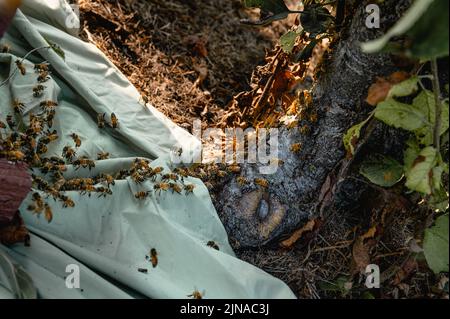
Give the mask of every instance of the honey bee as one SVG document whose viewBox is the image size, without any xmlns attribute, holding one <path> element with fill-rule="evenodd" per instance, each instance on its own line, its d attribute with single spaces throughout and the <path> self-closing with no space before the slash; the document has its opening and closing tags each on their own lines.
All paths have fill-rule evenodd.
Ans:
<svg viewBox="0 0 450 319">
<path fill-rule="evenodd" d="M 57 131 L 55 130 L 52 132 L 48 131 L 45 136 L 44 136 L 38 141 L 45 144 L 49 144 L 49 143 L 54 141 L 58 139 Z"/>
<path fill-rule="evenodd" d="M 97 156 L 97 160 L 104 160 L 108 159 L 110 154 L 107 152 L 100 152 L 102 153 L 98 153 Z"/>
<path fill-rule="evenodd" d="M 165 174 L 162 176 L 162 180 L 164 181 L 173 180 L 171 181 L 176 181 L 178 180 L 178 176 L 176 174 L 172 173 L 167 173 L 169 174 Z"/>
<path fill-rule="evenodd" d="M 57 191 L 58 191 L 65 185 L 66 181 L 65 179 L 60 172 L 58 172 L 55 174 L 55 178 L 56 180 L 54 184 L 53 183 L 53 188 Z"/>
<path fill-rule="evenodd" d="M 42 96 L 43 92 L 45 89 L 46 88 L 42 85 L 40 84 L 36 86 L 33 89 L 33 96 L 37 98 L 38 97 Z"/>
<path fill-rule="evenodd" d="M 41 72 L 40 72 L 38 77 L 37 80 L 39 83 L 43 83 L 48 81 L 50 79 L 49 74 L 49 72 L 47 71 L 43 71 Z"/>
<path fill-rule="evenodd" d="M 2 154 L 6 156 L 8 160 L 13 161 L 21 161 L 25 158 L 25 154 L 23 152 L 16 150 L 12 150 L 14 151 L 4 151 L 0 152 L 0 154 Z"/>
<path fill-rule="evenodd" d="M 203 294 L 197 290 L 195 290 L 189 295 L 186 296 L 189 297 L 193 299 L 199 299 L 197 300 L 203 299 L 204 293 Z"/>
<path fill-rule="evenodd" d="M 48 100 L 46 101 L 44 101 L 40 103 L 40 107 L 47 111 L 50 110 L 54 109 L 57 105 L 58 107 L 58 103 L 54 101 Z"/>
<path fill-rule="evenodd" d="M 34 203 L 35 203 L 37 208 L 41 211 L 44 209 L 44 203 L 42 199 L 42 198 L 39 193 L 36 192 L 32 194 L 32 199 Z"/>
<path fill-rule="evenodd" d="M 75 204 L 72 199 L 71 199 L 68 197 L 64 195 L 61 195 L 60 198 L 63 202 L 63 207 L 65 208 L 70 207 L 74 207 L 75 205 Z"/>
<path fill-rule="evenodd" d="M 269 186 L 269 182 L 265 179 L 261 178 L 255 178 L 254 181 L 255 184 L 260 186 L 266 188 Z"/>
<path fill-rule="evenodd" d="M 112 195 L 112 191 L 108 188 L 102 187 L 95 188 L 97 189 L 95 190 L 99 193 L 100 193 L 98 197 L 102 197 L 100 196 L 106 197 L 108 195 Z"/>
<path fill-rule="evenodd" d="M 30 123 L 29 127 L 26 131 L 26 134 L 30 136 L 35 137 L 42 132 L 43 125 L 40 119 L 31 114 L 30 115 Z"/>
<path fill-rule="evenodd" d="M 70 135 L 73 140 L 75 144 L 75 145 L 77 148 L 81 146 L 81 140 L 77 134 L 75 133 L 73 133 Z"/>
<path fill-rule="evenodd" d="M 67 171 L 67 167 L 63 164 L 56 164 L 51 167 L 50 171 L 55 172 L 63 172 Z"/>
<path fill-rule="evenodd" d="M 219 246 L 213 241 L 208 241 L 207 246 L 217 250 L 220 250 Z"/>
<path fill-rule="evenodd" d="M 63 149 L 62 155 L 66 160 L 71 161 L 73 157 L 77 156 L 76 155 L 76 152 L 69 146 L 65 146 Z"/>
<path fill-rule="evenodd" d="M 48 162 L 45 162 L 41 167 L 40 169 L 43 174 L 47 174 L 51 170 L 53 166 L 52 163 Z"/>
<path fill-rule="evenodd" d="M 241 169 L 239 165 L 237 164 L 232 164 L 234 165 L 230 165 L 228 168 L 229 172 L 237 174 L 240 173 Z"/>
<path fill-rule="evenodd" d="M 150 194 L 150 191 L 144 192 L 146 191 L 143 191 L 136 193 L 135 196 L 136 199 L 143 200 L 147 198 Z"/>
<path fill-rule="evenodd" d="M 47 112 L 46 120 L 48 127 L 52 128 L 51 127 L 53 126 L 54 115 L 55 117 L 56 111 L 53 109 Z"/>
<path fill-rule="evenodd" d="M 26 69 L 22 62 L 20 60 L 16 60 L 15 63 L 20 72 L 23 76 L 26 75 Z"/>
<path fill-rule="evenodd" d="M 169 186 L 172 191 L 172 193 L 173 193 L 177 192 L 175 193 L 181 194 L 182 190 L 182 187 L 179 185 L 175 183 L 169 183 Z"/>
<path fill-rule="evenodd" d="M 31 163 L 33 164 L 31 165 L 38 167 L 42 165 L 41 160 L 38 154 L 34 152 L 33 152 L 29 154 Z"/>
<path fill-rule="evenodd" d="M 81 194 L 84 195 L 84 194 L 88 194 L 89 198 L 90 197 L 92 192 L 96 192 L 97 190 L 94 186 L 90 184 L 85 184 L 87 185 L 83 185 L 82 188 Z"/>
<path fill-rule="evenodd" d="M 39 209 L 36 205 L 32 204 L 30 204 L 29 206 L 28 204 L 27 210 L 31 211 L 34 214 L 39 214 L 43 211 L 41 210 L 39 210 Z"/>
<path fill-rule="evenodd" d="M 182 181 L 183 181 L 185 180 L 183 179 L 188 177 L 188 173 L 187 170 L 186 170 L 182 168 L 176 168 L 172 171 L 176 174 L 180 176 Z"/>
<path fill-rule="evenodd" d="M 14 129 L 16 125 L 13 119 L 13 116 L 11 115 L 7 115 L 6 120 L 6 121 L 8 125 L 11 130 L 15 130 Z"/>
<path fill-rule="evenodd" d="M 101 174 L 98 176 L 98 180 L 106 182 L 107 186 L 109 187 L 111 185 L 115 185 L 115 180 L 113 176 L 106 174 Z"/>
<path fill-rule="evenodd" d="M 163 167 L 157 167 L 155 168 L 154 168 L 152 172 L 155 174 L 161 174 L 164 169 Z"/>
<path fill-rule="evenodd" d="M 12 103 L 13 108 L 15 113 L 19 114 L 22 113 L 23 110 L 25 106 L 22 102 L 17 99 L 15 99 Z"/>
<path fill-rule="evenodd" d="M 89 168 L 90 171 L 93 168 L 95 168 L 95 164 L 94 161 L 91 160 L 84 156 L 83 157 L 76 159 L 78 160 L 73 161 L 73 165 L 78 168 L 75 169 L 79 169 L 81 167 L 85 168 Z"/>
<path fill-rule="evenodd" d="M 249 183 L 247 179 L 245 177 L 241 176 L 240 175 L 237 179 L 237 183 L 242 187 L 248 184 Z"/>
<path fill-rule="evenodd" d="M 6 124 L 1 121 L 0 122 L 0 129 L 5 129 L 7 127 Z"/>
<path fill-rule="evenodd" d="M 114 178 L 118 180 L 122 180 L 129 176 L 130 175 L 128 170 L 124 169 L 122 170 L 121 170 L 116 174 L 115 174 Z"/>
<path fill-rule="evenodd" d="M 158 264 L 158 254 L 155 248 L 152 248 L 150 251 L 150 260 L 152 264 L 153 268 L 155 268 Z"/>
<path fill-rule="evenodd" d="M 162 191 L 166 191 L 170 189 L 170 185 L 167 183 L 163 183 L 164 182 L 160 183 L 157 183 L 154 185 L 154 189 L 158 192 L 160 193 Z"/>
<path fill-rule="evenodd" d="M 99 114 L 101 113 L 97 114 L 97 120 L 98 128 L 102 129 L 103 128 L 105 127 L 105 113 L 101 114 Z"/>
<path fill-rule="evenodd" d="M 133 166 L 136 167 L 134 168 L 146 170 L 151 172 L 152 170 L 150 166 L 149 165 L 150 162 L 147 160 L 135 158 Z"/>
<path fill-rule="evenodd" d="M 145 177 L 141 175 L 138 171 L 134 171 L 131 175 L 132 180 L 136 183 L 139 184 L 144 182 L 145 181 Z"/>
<path fill-rule="evenodd" d="M 305 125 L 300 128 L 300 133 L 304 135 L 306 135 L 310 133 L 310 131 L 311 131 L 309 126 L 307 125 Z"/>
<path fill-rule="evenodd" d="M 218 170 L 216 173 L 216 175 L 220 178 L 225 178 L 223 177 L 227 176 L 227 172 L 222 170 Z"/>
<path fill-rule="evenodd" d="M 49 65 L 46 63 L 38 63 L 40 64 L 35 64 L 34 69 L 40 73 L 41 72 L 48 72 L 49 70 Z"/>
<path fill-rule="evenodd" d="M 50 207 L 47 203 L 45 203 L 44 210 L 44 214 L 45 218 L 49 224 L 52 221 L 53 217 L 52 211 Z"/>
<path fill-rule="evenodd" d="M 162 173 L 164 169 L 163 167 L 157 167 L 149 171 L 149 175 L 148 176 L 150 179 L 151 177 L 154 182 L 155 180 L 157 176 L 157 175 Z"/>
<path fill-rule="evenodd" d="M 302 148 L 302 144 L 301 143 L 297 143 L 292 145 L 291 144 L 290 151 L 294 153 L 298 153 L 300 152 Z"/>
<path fill-rule="evenodd" d="M 195 189 L 195 185 L 193 184 L 189 184 L 184 186 L 185 194 L 185 195 L 189 195 L 189 194 L 193 193 L 194 189 Z"/>
<path fill-rule="evenodd" d="M 118 119 L 115 114 L 116 113 L 111 113 L 111 124 L 112 128 L 117 129 L 119 125 L 119 123 Z"/>
<path fill-rule="evenodd" d="M 50 189 L 50 185 L 42 178 L 33 174 L 32 175 L 33 184 L 37 185 L 37 188 L 42 191 L 47 191 Z"/>
<path fill-rule="evenodd" d="M 55 200 L 59 198 L 60 198 L 61 195 L 60 194 L 55 188 L 51 187 L 50 186 L 48 190 L 46 190 L 46 193 L 50 194 L 53 198 Z"/>
<path fill-rule="evenodd" d="M 48 149 L 45 143 L 41 143 L 40 140 L 37 146 L 36 153 L 39 155 L 45 154 L 48 150 Z"/>
<path fill-rule="evenodd" d="M 310 114 L 309 119 L 311 123 L 316 123 L 318 120 L 318 114 L 316 112 L 312 112 L 314 113 Z"/>
</svg>

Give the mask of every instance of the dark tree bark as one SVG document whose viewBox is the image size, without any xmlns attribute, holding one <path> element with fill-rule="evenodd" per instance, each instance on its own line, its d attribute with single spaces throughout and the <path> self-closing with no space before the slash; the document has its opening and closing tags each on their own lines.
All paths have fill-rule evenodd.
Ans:
<svg viewBox="0 0 450 319">
<path fill-rule="evenodd" d="M 360 43 L 377 38 L 392 26 L 410 4 L 409 0 L 388 0 L 380 4 L 381 12 L 381 29 L 368 29 L 365 24 L 367 14 L 365 8 L 371 1 L 360 1 L 350 9 L 348 22 L 341 33 L 341 37 L 333 50 L 332 57 L 326 67 L 326 73 L 322 75 L 313 90 L 313 108 L 318 112 L 319 120 L 311 126 L 312 130 L 310 134 L 304 135 L 297 130 L 281 129 L 279 140 L 279 158 L 284 162 L 275 175 L 259 175 L 259 164 L 243 164 L 242 175 L 252 182 L 256 178 L 265 178 L 270 185 L 265 189 L 252 183 L 244 187 L 239 186 L 235 177 L 226 183 L 217 198 L 216 206 L 230 236 L 241 247 L 252 247 L 261 246 L 298 227 L 308 219 L 329 214 L 331 210 L 344 209 L 352 205 L 357 205 L 358 201 L 367 191 L 368 186 L 347 178 L 351 174 L 354 161 L 345 159 L 345 151 L 343 145 L 343 136 L 348 128 L 365 118 L 372 109 L 364 103 L 368 89 L 378 76 L 387 76 L 398 70 L 393 56 L 385 54 L 367 55 L 360 50 Z M 371 123 L 367 138 L 372 148 L 378 148 L 380 152 L 396 155 L 401 152 L 401 135 L 378 123 Z M 302 143 L 302 152 L 295 154 L 290 151 L 291 144 Z"/>
</svg>

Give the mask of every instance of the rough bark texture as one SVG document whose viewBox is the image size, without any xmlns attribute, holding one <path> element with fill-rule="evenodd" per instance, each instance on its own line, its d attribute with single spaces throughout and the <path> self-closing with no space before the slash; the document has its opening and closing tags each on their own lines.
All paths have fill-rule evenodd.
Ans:
<svg viewBox="0 0 450 319">
<path fill-rule="evenodd" d="M 31 178 L 26 165 L 21 163 L 17 164 L 9 162 L 5 159 L 0 159 L 0 226 L 7 225 L 14 219 L 19 207 L 31 188 Z"/>
<path fill-rule="evenodd" d="M 254 247 L 266 244 L 281 234 L 291 231 L 307 219 L 317 216 L 327 210 L 330 206 L 344 208 L 356 202 L 368 188 L 359 183 L 343 179 L 341 175 L 349 171 L 350 162 L 342 163 L 345 156 L 342 139 L 347 129 L 365 117 L 370 110 L 364 103 L 368 88 L 374 81 L 377 76 L 386 76 L 399 69 L 389 55 L 367 55 L 360 51 L 360 43 L 378 37 L 390 27 L 410 4 L 409 0 L 394 1 L 388 0 L 381 3 L 381 30 L 368 29 L 365 25 L 367 14 L 364 10 L 369 1 L 361 1 L 350 14 L 350 21 L 342 32 L 340 41 L 333 50 L 332 58 L 326 67 L 326 73 L 321 77 L 313 90 L 313 108 L 318 112 L 319 118 L 318 123 L 311 124 L 312 132 L 304 136 L 297 130 L 281 129 L 279 139 L 279 159 L 283 161 L 275 175 L 259 175 L 259 164 L 244 164 L 241 175 L 253 182 L 244 187 L 239 187 L 235 177 L 226 183 L 217 198 L 217 208 L 230 236 L 239 247 Z M 391 130 L 379 124 L 374 124 L 371 138 L 375 147 L 384 152 L 398 152 L 399 138 L 392 134 Z M 253 184 L 254 178 L 264 178 L 270 183 L 267 189 Z M 290 151 L 291 144 L 302 143 L 302 151 L 296 154 Z M 326 191 L 331 188 L 331 192 Z"/>
</svg>

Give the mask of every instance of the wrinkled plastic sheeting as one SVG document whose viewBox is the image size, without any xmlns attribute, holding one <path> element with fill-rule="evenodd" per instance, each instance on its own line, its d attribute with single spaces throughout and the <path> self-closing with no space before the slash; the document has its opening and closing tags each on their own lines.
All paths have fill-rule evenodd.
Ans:
<svg viewBox="0 0 450 319">
<path fill-rule="evenodd" d="M 124 298 L 140 296 L 155 298 L 185 298 L 196 289 L 205 292 L 205 298 L 295 298 L 284 283 L 255 267 L 236 258 L 228 242 L 227 234 L 214 209 L 207 189 L 200 180 L 189 178 L 185 181 L 196 185 L 194 192 L 188 196 L 166 192 L 157 195 L 150 180 L 138 185 L 129 179 L 117 180 L 112 188 L 113 196 L 102 197 L 81 195 L 77 192 L 66 192 L 75 202 L 75 208 L 62 208 L 61 203 L 47 200 L 53 211 L 53 219 L 50 224 L 43 218 L 32 214 L 25 209 L 31 203 L 31 195 L 22 203 L 21 212 L 27 226 L 33 234 L 30 247 L 16 245 L 12 248 L 0 247 L 11 260 L 25 269 L 36 287 L 40 298 Z M 75 169 L 69 166 L 64 178 L 87 177 L 128 169 L 136 157 L 149 158 L 153 167 L 162 166 L 168 171 L 174 167 L 170 160 L 170 151 L 181 145 L 194 153 L 199 152 L 200 142 L 191 135 L 177 126 L 154 108 L 143 104 L 137 91 L 107 58 L 94 46 L 75 38 L 73 30 L 65 29 L 66 14 L 64 1 L 40 1 L 25 1 L 1 43 L 11 46 L 10 54 L 0 54 L 0 83 L 15 71 L 15 61 L 31 50 L 48 46 L 48 40 L 61 47 L 65 54 L 64 60 L 54 50 L 40 49 L 25 60 L 26 75 L 15 74 L 6 85 L 0 87 L 0 115 L 11 113 L 10 103 L 15 98 L 20 98 L 26 106 L 22 117 L 26 126 L 29 112 L 36 112 L 41 100 L 58 100 L 58 105 L 53 128 L 58 131 L 59 139 L 50 144 L 46 156 L 60 156 L 64 147 L 73 143 L 69 135 L 74 132 L 80 136 L 83 145 L 77 150 L 77 156 L 85 155 L 95 159 L 99 152 L 109 152 L 112 159 L 97 161 L 94 169 Z M 37 74 L 33 70 L 33 64 L 48 61 L 54 71 L 47 83 L 45 94 L 40 100 L 32 96 L 32 87 L 36 85 Z M 96 121 L 97 113 L 113 113 L 119 118 L 119 129 L 98 129 Z M 66 287 L 66 265 L 79 264 L 81 288 L 74 290 Z M 146 257 L 152 247 L 158 251 L 158 265 L 154 269 Z M 133 196 L 138 191 L 150 191 L 151 196 L 142 202 Z M 220 252 L 206 245 L 211 239 L 219 245 Z M 0 281 L 0 294 L 8 296 L 8 288 Z M 149 269 L 147 273 L 138 272 L 139 268 Z"/>
</svg>

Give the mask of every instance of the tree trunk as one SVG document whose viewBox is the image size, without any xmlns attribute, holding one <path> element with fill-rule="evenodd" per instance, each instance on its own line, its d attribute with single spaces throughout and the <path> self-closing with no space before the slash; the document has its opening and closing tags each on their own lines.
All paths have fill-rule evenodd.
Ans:
<svg viewBox="0 0 450 319">
<path fill-rule="evenodd" d="M 274 175 L 259 175 L 260 164 L 244 164 L 241 173 L 251 184 L 240 187 L 235 177 L 226 182 L 217 197 L 216 207 L 233 242 L 240 247 L 255 247 L 264 245 L 284 234 L 297 228 L 308 219 L 318 217 L 326 217 L 330 212 L 356 205 L 367 190 L 368 185 L 346 177 L 350 175 L 355 161 L 346 159 L 343 144 L 343 136 L 348 128 L 365 118 L 372 109 L 364 102 L 369 87 L 377 77 L 387 76 L 398 70 L 393 57 L 387 54 L 367 55 L 360 50 L 360 43 L 378 37 L 391 27 L 410 4 L 409 0 L 388 0 L 380 4 L 381 14 L 381 29 L 367 29 L 366 24 L 366 7 L 371 1 L 362 1 L 348 10 L 349 21 L 341 32 L 340 39 L 334 48 L 331 59 L 326 66 L 326 71 L 319 79 L 313 90 L 313 108 L 318 114 L 318 122 L 310 124 L 311 132 L 306 135 L 300 133 L 298 129 L 281 129 L 279 135 L 279 158 L 283 163 Z M 401 134 L 394 134 L 393 130 L 373 121 L 367 131 L 366 141 L 370 139 L 370 146 L 384 153 L 401 154 Z M 269 187 L 265 188 L 253 184 L 254 178 L 265 178 L 269 183 Z M 302 148 L 298 154 L 290 151 L 291 145 L 301 142 Z"/>
</svg>

